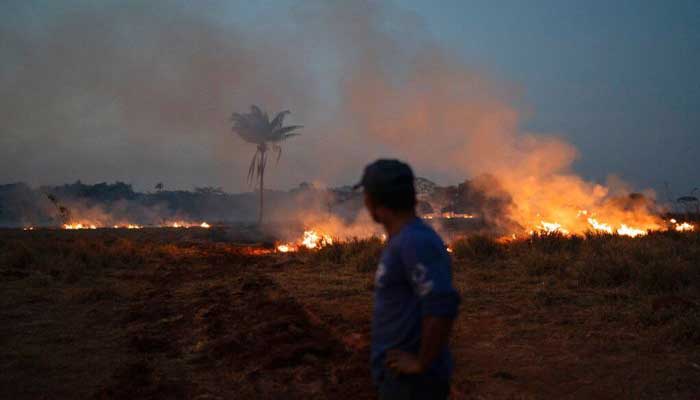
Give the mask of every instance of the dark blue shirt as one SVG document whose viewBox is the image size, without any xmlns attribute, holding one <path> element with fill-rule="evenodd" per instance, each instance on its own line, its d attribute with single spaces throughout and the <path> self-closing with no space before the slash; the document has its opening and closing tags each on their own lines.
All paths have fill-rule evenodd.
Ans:
<svg viewBox="0 0 700 400">
<path fill-rule="evenodd" d="M 444 243 L 434 230 L 418 218 L 404 226 L 399 233 L 390 238 L 382 254 L 375 278 L 375 297 L 372 327 L 371 359 L 372 373 L 375 382 L 380 382 L 386 372 L 384 365 L 386 350 L 397 349 L 418 354 L 420 347 L 422 318 L 426 316 L 444 317 L 452 319 L 456 316 L 459 303 L 459 296 L 452 284 L 451 262 Z M 449 350 L 446 345 L 440 355 L 424 374 L 428 376 L 449 379 L 454 365 Z"/>
</svg>

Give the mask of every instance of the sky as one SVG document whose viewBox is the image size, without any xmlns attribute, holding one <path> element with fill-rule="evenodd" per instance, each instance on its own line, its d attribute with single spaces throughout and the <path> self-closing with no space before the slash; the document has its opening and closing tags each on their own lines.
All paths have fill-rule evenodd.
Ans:
<svg viewBox="0 0 700 400">
<path fill-rule="evenodd" d="M 559 0 L 545 1 L 473 1 L 443 0 L 437 8 L 426 2 L 412 1 L 405 5 L 423 16 L 435 37 L 466 60 L 520 86 L 524 100 L 531 112 L 524 125 L 535 130 L 558 133 L 572 142 L 581 154 L 576 164 L 576 171 L 590 179 L 603 180 L 607 174 L 616 173 L 640 187 L 653 187 L 662 192 L 667 181 L 675 195 L 699 186 L 698 162 L 700 151 L 700 75 L 700 4 L 696 1 L 600 0 L 580 1 Z"/>
<path fill-rule="evenodd" d="M 163 181 L 168 189 L 218 185 L 229 191 L 250 191 L 244 180 L 254 149 L 230 132 L 229 114 L 259 103 L 271 112 L 290 108 L 289 123 L 303 123 L 302 135 L 286 142 L 280 164 L 268 169 L 270 187 L 288 189 L 305 180 L 335 186 L 356 180 L 364 164 L 379 156 L 403 157 L 413 164 L 417 173 L 442 183 L 452 183 L 500 168 L 541 168 L 547 174 L 575 174 L 587 181 L 604 183 L 616 174 L 636 189 L 652 188 L 666 198 L 666 181 L 673 197 L 683 195 L 700 184 L 697 168 L 700 140 L 700 3 L 693 1 L 439 1 L 348 2 L 292 1 L 233 2 L 217 1 L 8 1 L 0 3 L 0 183 L 24 181 L 34 185 L 122 180 L 144 191 Z"/>
</svg>

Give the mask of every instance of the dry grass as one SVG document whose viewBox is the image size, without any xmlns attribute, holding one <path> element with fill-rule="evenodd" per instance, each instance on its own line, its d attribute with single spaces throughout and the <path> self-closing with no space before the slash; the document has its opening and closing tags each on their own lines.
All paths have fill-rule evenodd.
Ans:
<svg viewBox="0 0 700 400">
<path fill-rule="evenodd" d="M 290 398 L 346 398 L 371 396 L 366 360 L 372 304 L 373 274 L 383 244 L 377 239 L 348 241 L 318 251 L 256 257 L 242 248 L 223 242 L 216 232 L 159 230 L 74 232 L 0 230 L 0 386 L 2 397 L 23 398 L 106 398 L 277 397 L 283 392 Z M 462 295 L 461 311 L 454 330 L 453 347 L 457 365 L 455 388 L 466 398 L 694 398 L 700 389 L 700 234 L 667 232 L 635 239 L 602 235 L 575 238 L 547 235 L 507 244 L 476 236 L 453 243 L 455 284 Z"/>
<path fill-rule="evenodd" d="M 585 237 L 565 237 L 557 234 L 533 236 L 527 239 L 505 244 L 480 236 L 460 240 L 452 244 L 456 260 L 467 260 L 475 268 L 492 268 L 515 263 L 514 268 L 520 268 L 532 276 L 553 276 L 560 280 L 569 280 L 581 287 L 594 288 L 634 288 L 642 294 L 655 295 L 682 294 L 695 295 L 700 287 L 700 233 L 661 232 L 638 238 L 592 234 Z"/>
<path fill-rule="evenodd" d="M 463 299 L 453 344 L 459 372 L 455 378 L 457 388 L 466 398 L 694 398 L 700 389 L 700 235 L 666 232 L 635 239 L 608 235 L 567 238 L 559 235 L 544 235 L 505 244 L 483 237 L 471 237 L 451 244 L 454 251 L 454 279 Z M 306 256 L 293 268 L 271 272 L 271 276 L 297 299 L 323 318 L 341 326 L 345 335 L 358 334 L 367 336 L 371 309 L 372 279 L 381 245 L 374 241 L 335 246 Z"/>
<path fill-rule="evenodd" d="M 338 397 L 338 393 L 349 392 L 366 399 L 372 391 L 368 376 L 364 375 L 364 358 L 356 358 L 323 329 L 310 322 L 298 304 L 261 273 L 261 265 L 275 265 L 277 257 L 253 255 L 249 248 L 212 241 L 205 230 L 176 232 L 169 230 L 119 231 L 106 230 L 73 232 L 47 231 L 7 231 L 0 232 L 0 344 L 0 398 L 56 398 L 277 398 L 281 392 L 291 399 Z"/>
</svg>

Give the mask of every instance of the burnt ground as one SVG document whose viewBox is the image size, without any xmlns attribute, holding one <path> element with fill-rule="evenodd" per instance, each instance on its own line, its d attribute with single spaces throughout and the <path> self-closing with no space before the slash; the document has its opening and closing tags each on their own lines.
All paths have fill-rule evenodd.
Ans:
<svg viewBox="0 0 700 400">
<path fill-rule="evenodd" d="M 358 399 L 375 397 L 367 366 L 369 324 L 372 302 L 372 257 L 361 257 L 363 246 L 353 250 L 354 261 L 310 253 L 287 255 L 253 255 L 247 248 L 188 237 L 175 241 L 173 232 L 4 232 L 0 237 L 0 398 L 28 399 L 97 398 L 111 399 L 170 398 L 228 399 L 233 398 L 309 398 Z M 477 264 L 462 260 L 455 263 L 455 282 L 464 298 L 452 341 L 457 365 L 453 399 L 641 398 L 697 399 L 700 392 L 700 345 L 697 333 L 697 296 L 642 296 L 623 287 L 586 288 L 551 271 L 542 273 L 527 272 L 510 260 Z"/>
</svg>

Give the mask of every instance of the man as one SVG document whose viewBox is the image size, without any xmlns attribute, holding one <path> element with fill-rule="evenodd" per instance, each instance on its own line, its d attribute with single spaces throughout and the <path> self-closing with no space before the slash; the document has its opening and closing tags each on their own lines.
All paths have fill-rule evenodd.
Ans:
<svg viewBox="0 0 700 400">
<path fill-rule="evenodd" d="M 385 228 L 388 238 L 375 277 L 375 301 L 372 325 L 371 358 L 372 375 L 379 392 L 380 399 L 444 399 L 448 397 L 453 364 L 448 345 L 452 321 L 456 316 L 460 298 L 452 284 L 450 258 L 442 241 L 434 230 L 417 217 L 415 209 L 416 201 L 413 172 L 408 165 L 397 160 L 379 159 L 365 168 L 361 182 L 355 186 L 364 188 L 365 204 L 373 219 Z"/>
</svg>

